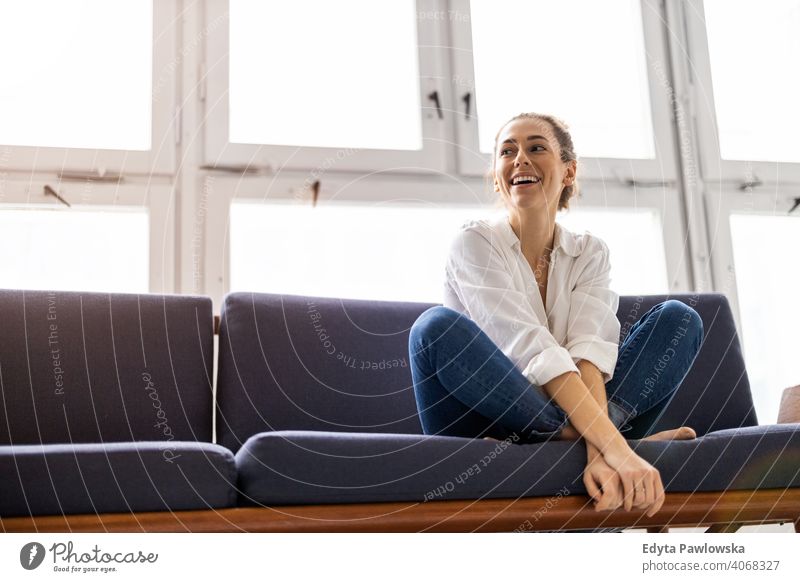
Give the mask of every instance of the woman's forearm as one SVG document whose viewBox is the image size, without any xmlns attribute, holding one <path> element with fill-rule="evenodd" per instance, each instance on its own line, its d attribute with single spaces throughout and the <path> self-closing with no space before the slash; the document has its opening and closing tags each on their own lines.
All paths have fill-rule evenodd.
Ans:
<svg viewBox="0 0 800 582">
<path fill-rule="evenodd" d="M 591 362 L 587 360 L 579 360 L 576 364 L 580 372 L 581 379 L 604 413 L 607 415 L 607 397 L 605 385 L 602 372 Z M 587 456 L 589 461 L 602 454 L 594 445 L 587 441 L 586 443 L 587 451 Z"/>
<path fill-rule="evenodd" d="M 605 405 L 601 407 L 590 392 L 578 373 L 572 372 L 566 372 L 543 385 L 544 390 L 566 413 L 572 425 L 583 436 L 587 442 L 595 447 L 603 454 L 613 450 L 620 452 L 628 447 L 626 440 L 621 435 L 609 418 L 605 409 Z"/>
</svg>

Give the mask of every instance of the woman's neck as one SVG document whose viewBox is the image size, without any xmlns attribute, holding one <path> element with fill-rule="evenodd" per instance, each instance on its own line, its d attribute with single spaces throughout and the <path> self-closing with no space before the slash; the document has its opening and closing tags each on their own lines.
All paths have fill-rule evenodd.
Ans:
<svg viewBox="0 0 800 582">
<path fill-rule="evenodd" d="M 521 250 L 526 259 L 533 264 L 549 259 L 552 250 L 554 246 L 555 228 L 555 218 L 543 213 L 532 214 L 520 213 L 510 213 L 508 219 L 512 229 L 520 241 Z"/>
</svg>

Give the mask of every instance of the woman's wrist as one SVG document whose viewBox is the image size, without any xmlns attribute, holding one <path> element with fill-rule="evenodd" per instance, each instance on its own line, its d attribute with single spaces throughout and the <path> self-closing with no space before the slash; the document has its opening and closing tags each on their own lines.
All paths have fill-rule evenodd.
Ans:
<svg viewBox="0 0 800 582">
<path fill-rule="evenodd" d="M 585 441 L 587 452 L 587 457 L 588 461 L 593 461 L 598 457 L 602 457 L 601 451 L 594 445 L 588 441 Z"/>
<path fill-rule="evenodd" d="M 609 458 L 609 457 L 619 459 L 629 454 L 632 450 L 627 442 L 621 433 L 617 432 L 615 436 L 606 447 L 604 447 L 601 453 L 604 457 Z"/>
</svg>

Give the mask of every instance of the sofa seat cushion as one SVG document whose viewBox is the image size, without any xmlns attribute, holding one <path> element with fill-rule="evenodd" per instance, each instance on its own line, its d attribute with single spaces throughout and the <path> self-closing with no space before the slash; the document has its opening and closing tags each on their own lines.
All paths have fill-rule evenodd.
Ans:
<svg viewBox="0 0 800 582">
<path fill-rule="evenodd" d="M 236 455 L 241 505 L 262 505 L 400 501 L 420 502 L 447 499 L 510 498 L 578 494 L 586 494 L 582 479 L 586 456 L 584 441 L 554 441 L 532 444 L 515 444 L 511 442 L 439 436 L 326 432 L 316 431 L 279 431 L 262 433 L 249 438 Z M 800 425 L 773 425 L 718 431 L 690 441 L 661 442 L 633 440 L 629 443 L 641 456 L 659 468 L 667 492 L 682 492 L 769 488 L 800 487 Z"/>
<path fill-rule="evenodd" d="M 14 445 L 0 446 L 0 482 L 2 486 L 0 497 L 0 517 L 44 515 L 88 514 L 221 508 L 236 504 L 234 455 L 223 447 L 211 443 L 177 442 L 146 441 L 146 442 L 90 444 Z"/>
</svg>

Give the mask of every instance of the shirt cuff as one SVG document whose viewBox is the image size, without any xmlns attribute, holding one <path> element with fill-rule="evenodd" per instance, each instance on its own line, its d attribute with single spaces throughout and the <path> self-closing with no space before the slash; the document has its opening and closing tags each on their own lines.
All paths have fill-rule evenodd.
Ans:
<svg viewBox="0 0 800 582">
<path fill-rule="evenodd" d="M 586 360 L 595 365 L 602 374 L 604 383 L 606 383 L 611 380 L 617 360 L 619 347 L 617 344 L 596 338 L 579 342 L 572 345 L 567 349 L 572 359 L 575 364 L 581 359 Z"/>
<path fill-rule="evenodd" d="M 579 370 L 573 361 L 567 349 L 560 345 L 547 348 L 534 357 L 522 373 L 527 377 L 531 383 L 540 387 L 556 377 L 567 372 L 572 371 L 579 374 Z"/>
</svg>

